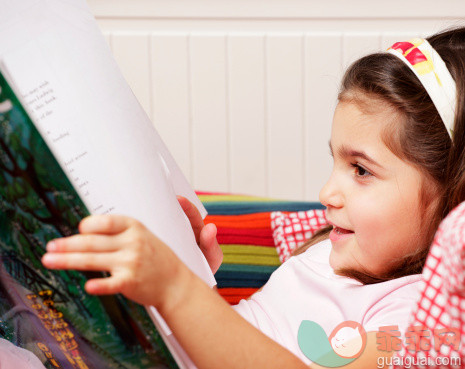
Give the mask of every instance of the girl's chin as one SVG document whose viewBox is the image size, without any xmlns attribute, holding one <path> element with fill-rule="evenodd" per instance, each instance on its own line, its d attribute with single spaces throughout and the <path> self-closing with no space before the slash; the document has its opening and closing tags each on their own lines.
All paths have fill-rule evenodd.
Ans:
<svg viewBox="0 0 465 369">
<path fill-rule="evenodd" d="M 351 251 L 349 250 L 349 245 L 347 244 L 343 246 L 343 243 L 333 243 L 332 241 L 332 246 L 329 257 L 329 264 L 333 270 L 344 268 L 353 268 L 357 266 L 356 262 Z"/>
<path fill-rule="evenodd" d="M 358 257 L 346 248 L 332 247 L 329 257 L 329 264 L 333 271 L 344 269 L 356 270 L 363 273 L 368 272 L 376 275 L 381 272 L 371 270 L 370 267 L 375 266 L 375 262 L 369 266 L 361 261 L 363 260 L 356 258 Z"/>
<path fill-rule="evenodd" d="M 329 264 L 333 270 L 344 268 L 348 267 L 347 262 L 341 254 L 337 252 L 332 249 L 329 258 Z"/>
</svg>

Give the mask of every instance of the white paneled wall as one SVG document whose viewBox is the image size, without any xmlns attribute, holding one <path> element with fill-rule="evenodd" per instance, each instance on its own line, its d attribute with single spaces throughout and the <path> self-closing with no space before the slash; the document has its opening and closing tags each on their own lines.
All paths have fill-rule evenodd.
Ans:
<svg viewBox="0 0 465 369">
<path fill-rule="evenodd" d="M 175 158 L 195 189 L 212 191 L 241 193 L 301 200 L 317 200 L 319 190 L 329 175 L 331 168 L 328 145 L 332 116 L 342 72 L 349 64 L 362 55 L 385 49 L 396 41 L 429 34 L 451 25 L 465 24 L 465 8 L 462 0 L 442 3 L 439 10 L 437 1 L 411 1 L 408 6 L 396 0 L 389 3 L 404 10 L 398 15 L 384 4 L 377 12 L 371 1 L 327 1 L 273 0 L 268 3 L 256 1 L 194 0 L 88 0 L 128 82 Z"/>
</svg>

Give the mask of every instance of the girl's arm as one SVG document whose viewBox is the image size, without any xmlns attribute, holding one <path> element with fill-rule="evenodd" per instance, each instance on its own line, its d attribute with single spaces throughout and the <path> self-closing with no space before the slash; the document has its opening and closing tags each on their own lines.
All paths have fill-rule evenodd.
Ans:
<svg viewBox="0 0 465 369">
<path fill-rule="evenodd" d="M 43 258 L 44 266 L 54 269 L 67 269 L 108 271 L 112 275 L 107 278 L 89 280 L 85 287 L 87 292 L 93 294 L 108 294 L 121 293 L 127 297 L 143 305 L 152 305 L 156 307 L 169 325 L 180 344 L 199 368 L 302 368 L 307 367 L 297 357 L 256 329 L 232 309 L 217 293 L 212 290 L 183 264 L 174 252 L 144 227 L 140 222 L 128 217 L 113 215 L 87 217 L 80 223 L 80 234 L 51 242 L 47 247 L 47 253 Z M 371 368 L 375 368 L 377 357 L 366 350 L 362 356 L 366 356 Z M 356 368 L 364 368 L 361 357 L 354 362 Z M 319 368 L 315 364 L 310 368 Z"/>
<path fill-rule="evenodd" d="M 235 311 L 217 294 L 212 292 L 204 282 L 195 275 L 185 277 L 191 279 L 186 285 L 185 295 L 170 305 L 168 300 L 160 305 L 160 312 L 174 333 L 178 341 L 183 347 L 198 368 L 239 368 L 244 369 L 267 368 L 295 368 L 328 369 L 314 363 L 308 366 L 289 351 L 262 333 L 245 320 Z M 348 369 L 359 369 L 388 368 L 388 359 L 392 353 L 377 350 L 376 332 L 367 332 L 367 345 L 361 356 L 351 363 L 341 368 Z M 193 294 L 187 291 L 195 291 Z"/>
<path fill-rule="evenodd" d="M 306 368 L 306 365 L 290 352 L 266 336 L 245 320 L 228 305 L 221 296 L 214 292 L 196 276 L 189 271 L 186 275 L 185 289 L 178 296 L 175 300 L 166 299 L 159 307 L 159 311 L 170 327 L 179 342 L 198 368 L 242 368 Z"/>
</svg>

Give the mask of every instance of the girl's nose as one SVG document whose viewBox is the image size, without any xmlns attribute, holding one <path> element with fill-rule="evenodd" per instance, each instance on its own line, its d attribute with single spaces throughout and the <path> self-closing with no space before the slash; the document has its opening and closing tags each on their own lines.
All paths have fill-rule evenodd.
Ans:
<svg viewBox="0 0 465 369">
<path fill-rule="evenodd" d="M 322 204 L 327 207 L 340 208 L 343 206 L 343 197 L 333 173 L 321 190 L 319 194 L 319 199 Z"/>
</svg>

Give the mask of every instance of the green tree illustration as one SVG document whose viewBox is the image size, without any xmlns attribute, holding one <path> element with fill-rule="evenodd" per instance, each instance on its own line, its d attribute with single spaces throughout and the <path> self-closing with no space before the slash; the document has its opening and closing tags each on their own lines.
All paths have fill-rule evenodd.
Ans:
<svg viewBox="0 0 465 369">
<path fill-rule="evenodd" d="M 0 73 L 0 246 L 2 268 L 25 288 L 35 293 L 45 289 L 53 290 L 53 300 L 73 326 L 76 333 L 80 333 L 80 340 L 111 368 L 128 368 L 177 367 L 144 308 L 117 295 L 97 298 L 86 294 L 83 287 L 87 279 L 102 275 L 97 273 L 82 273 L 70 271 L 50 271 L 43 267 L 40 261 L 46 244 L 51 239 L 70 235 L 77 232 L 79 221 L 89 213 L 19 102 Z M 1 295 L 0 303 L 14 305 L 6 292 Z M 6 324 L 3 330 L 8 338 L 11 331 Z M 3 328 L 0 323 L 0 336 Z"/>
</svg>

